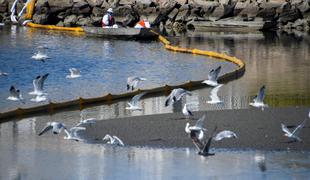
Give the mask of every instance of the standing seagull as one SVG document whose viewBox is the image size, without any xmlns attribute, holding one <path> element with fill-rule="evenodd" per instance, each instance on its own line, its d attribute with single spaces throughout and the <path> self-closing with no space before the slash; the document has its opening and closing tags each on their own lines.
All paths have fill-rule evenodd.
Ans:
<svg viewBox="0 0 310 180">
<path fill-rule="evenodd" d="M 237 138 L 237 135 L 233 132 L 228 130 L 224 130 L 224 131 L 219 132 L 214 138 L 215 141 L 219 141 L 225 138 Z"/>
<path fill-rule="evenodd" d="M 24 105 L 25 103 L 25 102 L 19 89 L 17 89 L 13 86 L 11 86 L 10 89 L 10 96 L 6 99 L 14 101 L 19 101 L 23 103 Z"/>
<path fill-rule="evenodd" d="M 191 95 L 189 96 L 193 95 L 188 91 L 184 89 L 180 88 L 176 88 L 178 89 L 173 89 L 169 96 L 166 99 L 165 104 L 166 108 L 168 106 L 172 103 L 172 104 L 177 101 L 178 101 L 185 95 Z"/>
<path fill-rule="evenodd" d="M 30 101 L 36 102 L 39 103 L 37 102 L 42 102 L 48 100 L 48 98 L 44 95 L 36 95 L 35 98 L 31 98 Z"/>
<path fill-rule="evenodd" d="M 263 85 L 260 89 L 258 93 L 253 100 L 254 101 L 248 104 L 254 107 L 261 108 L 262 108 L 263 111 L 264 109 L 264 107 L 268 107 L 268 106 L 266 103 L 265 105 L 263 101 L 265 97 L 265 86 Z"/>
<path fill-rule="evenodd" d="M 187 119 L 189 116 L 193 116 L 193 115 L 188 106 L 189 105 L 185 103 L 183 109 L 182 110 L 182 114 L 183 112 L 184 116 L 186 116 Z"/>
<path fill-rule="evenodd" d="M 78 69 L 74 68 L 70 68 L 69 71 L 70 71 L 70 75 L 68 75 L 65 77 L 71 79 L 81 77 L 80 71 Z"/>
<path fill-rule="evenodd" d="M 79 136 L 77 132 L 81 131 L 85 131 L 87 129 L 84 127 L 71 127 L 69 131 L 65 128 L 64 127 L 64 132 L 65 132 L 67 136 L 64 137 L 64 139 L 69 140 L 82 141 L 82 140 Z"/>
<path fill-rule="evenodd" d="M 138 94 L 133 97 L 129 103 L 127 104 L 130 106 L 125 108 L 128 110 L 137 110 L 141 111 L 143 109 L 137 105 L 137 104 L 141 97 L 145 95 L 147 93 L 145 92 Z"/>
<path fill-rule="evenodd" d="M 101 140 L 106 141 L 107 144 L 115 145 L 120 146 L 124 146 L 124 145 L 123 141 L 116 136 L 113 136 L 113 137 L 108 134 L 106 135 L 105 136 L 105 137 Z"/>
<path fill-rule="evenodd" d="M 206 84 L 210 86 L 213 86 L 214 87 L 218 85 L 217 78 L 218 80 L 218 76 L 221 70 L 221 66 L 217 67 L 216 69 L 212 69 L 209 73 L 208 75 L 208 79 L 203 81 L 202 83 Z"/>
<path fill-rule="evenodd" d="M 305 126 L 306 120 L 304 120 L 301 124 L 296 127 L 293 132 L 290 132 L 288 128 L 282 123 L 281 124 L 281 128 L 284 133 L 285 133 L 284 136 L 287 136 L 289 138 L 294 139 L 294 141 L 298 141 L 300 142 L 302 141 L 298 136 L 302 128 Z M 308 117 L 310 118 L 310 111 Z"/>
<path fill-rule="evenodd" d="M 212 101 L 207 101 L 208 104 L 218 104 L 223 103 L 222 99 L 221 101 L 217 94 L 221 86 L 222 88 L 223 84 L 219 84 L 221 85 L 218 85 L 211 90 L 209 98 L 210 96 L 211 100 Z"/>
<path fill-rule="evenodd" d="M 49 74 L 48 73 L 42 76 L 37 76 L 33 81 L 33 83 L 34 91 L 33 91 L 28 94 L 33 95 L 44 95 L 43 91 L 44 83 L 47 78 Z"/>
<path fill-rule="evenodd" d="M 140 77 L 134 76 L 130 76 L 132 77 L 128 77 L 127 80 L 127 90 L 131 90 L 129 89 L 133 90 L 137 87 L 139 82 L 147 80 L 147 79 Z"/>
<path fill-rule="evenodd" d="M 66 129 L 66 127 L 63 123 L 55 122 L 47 122 L 46 126 L 44 127 L 38 135 L 40 136 L 45 133 L 49 131 L 50 130 L 52 130 L 53 134 L 58 134 L 64 129 Z"/>
</svg>

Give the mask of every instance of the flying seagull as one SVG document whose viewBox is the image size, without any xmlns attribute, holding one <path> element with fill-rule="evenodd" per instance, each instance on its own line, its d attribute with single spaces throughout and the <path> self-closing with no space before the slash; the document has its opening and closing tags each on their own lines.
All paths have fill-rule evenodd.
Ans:
<svg viewBox="0 0 310 180">
<path fill-rule="evenodd" d="M 228 130 L 224 130 L 224 131 L 219 132 L 214 138 L 215 141 L 219 141 L 225 138 L 237 138 L 237 135 L 233 132 Z"/>
<path fill-rule="evenodd" d="M 28 94 L 32 95 L 42 95 L 46 94 L 44 93 L 43 92 L 44 83 L 47 78 L 49 74 L 48 73 L 42 76 L 37 76 L 33 81 L 33 83 L 34 91 L 33 91 Z"/>
<path fill-rule="evenodd" d="M 205 119 L 205 115 L 203 115 L 200 119 L 199 118 L 194 126 L 190 126 L 189 123 L 186 123 L 185 130 L 186 133 L 189 134 L 189 135 L 192 140 L 194 144 L 197 148 L 199 150 L 203 148 L 204 140 L 205 136 L 205 132 L 206 130 L 207 129 L 203 128 L 203 124 Z"/>
<path fill-rule="evenodd" d="M 124 145 L 123 141 L 116 136 L 110 136 L 108 133 L 102 140 L 104 141 L 108 144 L 120 146 L 124 146 Z"/>
<path fill-rule="evenodd" d="M 223 84 L 219 84 L 221 85 L 218 85 L 211 90 L 209 98 L 210 96 L 211 100 L 206 102 L 209 104 L 218 104 L 223 103 L 222 99 L 221 101 L 217 94 L 221 86 L 222 88 Z"/>
<path fill-rule="evenodd" d="M 81 77 L 80 72 L 78 69 L 74 68 L 70 68 L 69 71 L 70 71 L 70 75 L 67 75 L 66 78 L 70 78 L 69 79 Z"/>
<path fill-rule="evenodd" d="M 293 132 L 290 132 L 288 128 L 282 123 L 281 122 L 281 126 L 282 132 L 286 133 L 283 135 L 285 136 L 294 140 L 294 141 L 298 141 L 300 142 L 302 141 L 298 136 L 303 127 L 305 126 L 306 120 L 304 120 L 301 124 L 296 127 Z M 309 118 L 310 116 L 310 111 L 309 113 Z"/>
<path fill-rule="evenodd" d="M 8 73 L 4 72 L 0 70 L 0 76 L 8 76 Z"/>
<path fill-rule="evenodd" d="M 76 126 L 76 127 L 79 126 L 89 124 L 87 125 L 95 124 L 96 123 L 96 119 L 95 118 L 91 118 L 85 119 L 83 111 L 80 116 L 80 121 Z"/>
<path fill-rule="evenodd" d="M 210 86 L 214 86 L 214 87 L 218 85 L 217 78 L 218 80 L 218 76 L 221 70 L 221 66 L 217 67 L 216 69 L 212 69 L 209 73 L 208 75 L 208 79 L 203 81 L 202 83 L 206 84 Z"/>
<path fill-rule="evenodd" d="M 210 148 L 213 138 L 214 135 L 217 129 L 217 126 L 216 126 L 213 131 L 207 142 L 205 144 L 199 151 L 198 154 L 202 156 L 212 156 L 216 154 L 212 153 L 209 152 Z"/>
<path fill-rule="evenodd" d="M 189 116 L 193 116 L 193 115 L 191 111 L 188 106 L 189 105 L 185 103 L 183 109 L 182 110 L 182 114 L 183 112 L 184 116 L 186 116 L 187 119 Z"/>
<path fill-rule="evenodd" d="M 139 82 L 147 80 L 147 79 L 141 77 L 135 76 L 130 76 L 132 77 L 128 77 L 127 80 L 127 90 L 131 90 L 129 89 L 133 90 L 137 87 Z"/>
<path fill-rule="evenodd" d="M 39 61 L 46 62 L 44 60 L 49 58 L 47 55 L 39 51 L 38 52 L 34 54 L 31 58 Z"/>
<path fill-rule="evenodd" d="M 191 95 L 189 96 L 193 95 L 188 91 L 184 89 L 180 88 L 176 88 L 178 89 L 173 89 L 169 96 L 166 99 L 165 103 L 165 107 L 169 106 L 169 105 L 174 103 L 174 102 L 178 101 L 185 95 Z"/>
<path fill-rule="evenodd" d="M 143 108 L 139 107 L 137 103 L 138 103 L 138 102 L 141 98 L 143 96 L 147 93 L 146 92 L 142 92 L 142 93 L 135 95 L 128 104 L 130 106 L 125 108 L 128 110 L 137 110 L 141 111 L 142 109 Z"/>
<path fill-rule="evenodd" d="M 265 86 L 262 86 L 259 91 L 258 93 L 253 100 L 254 101 L 248 104 L 254 107 L 261 108 L 262 108 L 263 111 L 265 107 L 269 107 L 268 106 L 266 103 L 265 105 L 263 101 L 265 97 Z"/>
<path fill-rule="evenodd" d="M 84 131 L 87 129 L 84 127 L 73 127 L 68 131 L 65 127 L 64 132 L 65 132 L 67 136 L 64 137 L 64 139 L 69 140 L 81 141 L 82 139 L 79 137 L 78 132 L 80 131 Z"/>
<path fill-rule="evenodd" d="M 25 103 L 25 102 L 19 89 L 17 89 L 13 86 L 11 86 L 10 89 L 10 96 L 6 99 L 14 101 L 19 101 L 23 103 L 24 105 Z"/>
<path fill-rule="evenodd" d="M 53 134 L 58 134 L 64 129 L 66 129 L 66 127 L 63 123 L 55 122 L 47 122 L 46 126 L 44 127 L 38 135 L 40 136 L 45 133 L 51 130 L 52 130 Z"/>
</svg>

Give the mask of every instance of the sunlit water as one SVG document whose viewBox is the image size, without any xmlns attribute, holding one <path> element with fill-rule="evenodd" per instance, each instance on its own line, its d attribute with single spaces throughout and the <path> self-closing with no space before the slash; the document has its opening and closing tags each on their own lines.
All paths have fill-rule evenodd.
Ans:
<svg viewBox="0 0 310 180">
<path fill-rule="evenodd" d="M 57 136 L 48 135 L 39 137 L 36 135 L 42 126 L 31 118 L 18 121 L 13 121 L 0 124 L 0 179 L 190 179 L 194 178 L 223 179 L 308 179 L 310 175 L 310 152 L 278 152 L 246 150 L 211 149 L 217 155 L 207 158 L 198 156 L 195 149 L 189 148 L 160 148 L 138 147 L 113 148 L 99 144 L 91 144 L 64 140 L 63 135 Z M 232 64 L 204 57 L 175 53 L 164 50 L 161 44 L 156 41 L 149 42 L 105 40 L 85 37 L 74 34 L 52 32 L 12 26 L 0 30 L 0 56 L 1 70 L 9 73 L 9 77 L 0 77 L 0 107 L 2 111 L 36 104 L 28 102 L 31 96 L 27 94 L 32 90 L 32 79 L 38 75 L 46 73 L 50 73 L 45 87 L 46 91 L 53 100 L 60 101 L 71 99 L 81 96 L 86 97 L 100 96 L 108 92 L 117 93 L 125 91 L 126 76 L 135 75 L 145 76 L 148 80 L 141 87 L 154 87 L 165 84 L 177 84 L 189 80 L 197 80 L 204 79 L 211 68 L 219 64 L 223 66 L 224 71 L 231 71 L 237 67 Z M 242 78 L 227 83 L 219 92 L 220 97 L 224 100 L 224 104 L 213 106 L 206 104 L 211 88 L 205 88 L 193 91 L 193 95 L 186 97 L 179 103 L 167 108 L 163 107 L 165 96 L 149 97 L 142 100 L 141 105 L 144 110 L 137 112 L 125 111 L 127 100 L 109 105 L 91 107 L 84 110 L 87 118 L 92 117 L 100 119 L 181 111 L 183 103 L 193 103 L 192 108 L 196 110 L 249 108 L 248 103 L 262 85 L 266 85 L 267 103 L 273 106 L 309 106 L 309 100 L 309 41 L 308 37 L 295 38 L 287 35 L 237 34 L 212 33 L 203 35 L 199 34 L 187 38 L 181 37 L 173 38 L 174 43 L 184 47 L 212 50 L 226 53 L 244 60 L 246 64 L 246 72 Z M 58 113 L 52 116 L 45 116 L 44 122 L 51 120 L 59 120 L 71 126 L 79 120 L 80 111 Z M 20 88 L 27 100 L 27 104 L 23 106 L 19 103 L 6 100 L 10 85 L 15 85 Z M 50 48 L 44 51 L 51 57 L 45 63 L 36 61 L 31 58 L 39 45 L 45 45 Z M 81 70 L 82 78 L 71 80 L 65 78 L 72 66 Z M 265 154 L 266 171 L 262 172 L 254 158 L 258 154 Z"/>
<path fill-rule="evenodd" d="M 266 151 L 244 150 L 213 149 L 210 151 L 215 152 L 214 156 L 206 157 L 198 156 L 195 149 L 189 148 L 164 148 L 136 147 L 113 147 L 101 144 L 88 144 L 81 142 L 69 141 L 63 139 L 63 134 L 59 135 L 46 134 L 40 137 L 36 135 L 38 133 L 35 119 L 31 118 L 16 122 L 14 121 L 0 124 L 0 179 L 189 179 L 193 178 L 198 179 L 302 179 L 308 179 L 310 175 L 310 156 L 309 152 Z M 264 157 L 266 161 L 259 161 L 258 157 Z"/>
<path fill-rule="evenodd" d="M 109 93 L 115 94 L 126 91 L 126 85 L 127 77 L 137 75 L 148 79 L 138 87 L 143 88 L 149 88 L 162 86 L 166 84 L 173 85 L 180 84 L 190 80 L 200 80 L 205 79 L 211 68 L 222 65 L 223 73 L 232 71 L 237 68 L 234 64 L 201 56 L 193 56 L 189 54 L 174 53 L 169 51 L 164 50 L 163 45 L 156 41 L 148 41 L 144 42 L 138 41 L 105 40 L 65 33 L 58 33 L 41 30 L 37 30 L 21 27 L 12 26 L 0 29 L 0 60 L 1 66 L 0 70 L 10 74 L 6 77 L 0 77 L 0 107 L 1 111 L 12 109 L 19 107 L 33 106 L 39 104 L 30 102 L 31 97 L 28 93 L 33 90 L 32 82 L 35 77 L 49 73 L 48 77 L 45 84 L 45 91 L 49 94 L 49 98 L 54 102 L 76 99 L 80 97 L 96 97 L 105 95 Z M 12 84 L 20 89 L 26 101 L 25 106 L 19 102 L 13 102 L 6 99 L 9 95 L 9 89 Z M 32 59 L 32 55 L 38 51 L 37 46 L 44 46 L 49 48 L 43 51 L 51 58 L 43 62 Z M 66 77 L 72 67 L 80 69 L 82 77 L 75 79 L 67 79 Z"/>
</svg>

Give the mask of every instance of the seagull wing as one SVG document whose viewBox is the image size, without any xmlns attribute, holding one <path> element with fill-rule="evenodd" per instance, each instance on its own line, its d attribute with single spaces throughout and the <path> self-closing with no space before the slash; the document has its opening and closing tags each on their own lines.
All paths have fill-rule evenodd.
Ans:
<svg viewBox="0 0 310 180">
<path fill-rule="evenodd" d="M 43 91 L 41 90 L 43 90 L 44 82 L 47 78 L 49 74 L 48 73 L 42 76 L 42 77 L 38 79 L 38 84 L 39 90 Z"/>
<path fill-rule="evenodd" d="M 221 70 L 221 66 L 220 66 L 216 68 L 214 72 L 215 80 L 219 79 L 218 78 L 218 76 Z"/>
<path fill-rule="evenodd" d="M 287 127 L 282 123 L 281 122 L 281 126 L 282 132 L 283 132 L 287 134 L 291 134 L 291 133 Z"/>
<path fill-rule="evenodd" d="M 226 130 L 225 130 L 223 131 L 222 131 L 216 135 L 214 139 L 215 141 L 219 141 L 225 138 L 237 138 L 237 136 L 234 132 Z"/>
<path fill-rule="evenodd" d="M 72 127 L 70 130 L 71 134 L 75 137 L 79 137 L 78 136 L 77 132 L 80 131 L 82 131 L 83 129 L 83 131 L 87 129 L 84 127 Z"/>
<path fill-rule="evenodd" d="M 111 142 L 113 138 L 108 134 L 106 134 L 102 140 L 105 141 L 103 140 L 107 140 Z"/>
<path fill-rule="evenodd" d="M 220 101 L 220 100 L 217 94 L 218 94 L 218 92 L 220 88 L 221 86 L 222 88 L 222 84 L 219 85 L 215 87 L 211 90 L 210 95 L 211 101 Z"/>
<path fill-rule="evenodd" d="M 39 89 L 39 85 L 38 84 L 39 80 L 41 77 L 42 76 L 37 76 L 33 81 L 33 83 L 34 91 L 38 91 Z"/>
<path fill-rule="evenodd" d="M 206 115 L 205 114 L 199 119 L 198 119 L 195 125 L 197 127 L 202 128 L 203 126 Z"/>
<path fill-rule="evenodd" d="M 165 105 L 166 107 L 170 105 L 172 101 L 172 91 L 168 97 L 167 97 L 165 101 Z"/>
<path fill-rule="evenodd" d="M 49 121 L 47 124 L 41 131 L 38 135 L 40 136 L 53 128 L 53 127 Z"/>
<path fill-rule="evenodd" d="M 124 146 L 124 145 L 123 141 L 116 136 L 113 136 L 113 138 L 117 141 L 119 145 Z"/>
<path fill-rule="evenodd" d="M 173 94 L 177 101 L 181 99 L 184 95 L 190 95 L 192 94 L 188 91 L 184 89 L 180 88 L 176 89 L 175 88 L 174 94 Z"/>
<path fill-rule="evenodd" d="M 306 120 L 305 120 L 299 125 L 298 125 L 292 133 L 293 135 L 298 136 L 302 128 L 305 126 Z"/>
<path fill-rule="evenodd" d="M 208 79 L 212 81 L 217 81 L 217 79 L 221 69 L 221 66 L 217 67 L 216 69 L 212 69 L 209 73 L 208 75 Z"/>
<path fill-rule="evenodd" d="M 256 98 L 256 102 L 263 102 L 265 95 L 265 86 L 262 86 L 260 89 Z"/>
<path fill-rule="evenodd" d="M 141 98 L 143 96 L 147 93 L 146 92 L 142 92 L 142 93 L 136 95 L 132 98 L 130 103 L 133 105 L 136 105 L 137 103 Z"/>
</svg>

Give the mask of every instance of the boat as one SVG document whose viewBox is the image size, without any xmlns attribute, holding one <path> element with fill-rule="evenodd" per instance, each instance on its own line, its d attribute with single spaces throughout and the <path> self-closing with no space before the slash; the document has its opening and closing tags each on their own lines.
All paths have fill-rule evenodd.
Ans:
<svg viewBox="0 0 310 180">
<path fill-rule="evenodd" d="M 154 39 L 158 37 L 158 35 L 152 32 L 155 29 L 151 28 L 111 28 L 93 27 L 82 27 L 87 36 L 91 36 L 98 37 L 107 38 L 124 39 L 128 39 L 145 40 L 149 40 Z"/>
<path fill-rule="evenodd" d="M 266 30 L 272 30 L 277 28 L 277 22 L 275 21 L 249 21 L 235 20 L 229 19 L 231 20 L 208 21 L 193 21 L 189 23 L 188 23 L 187 27 L 190 29 L 194 29 L 200 31 L 215 31 L 244 32 L 248 32 Z"/>
</svg>

